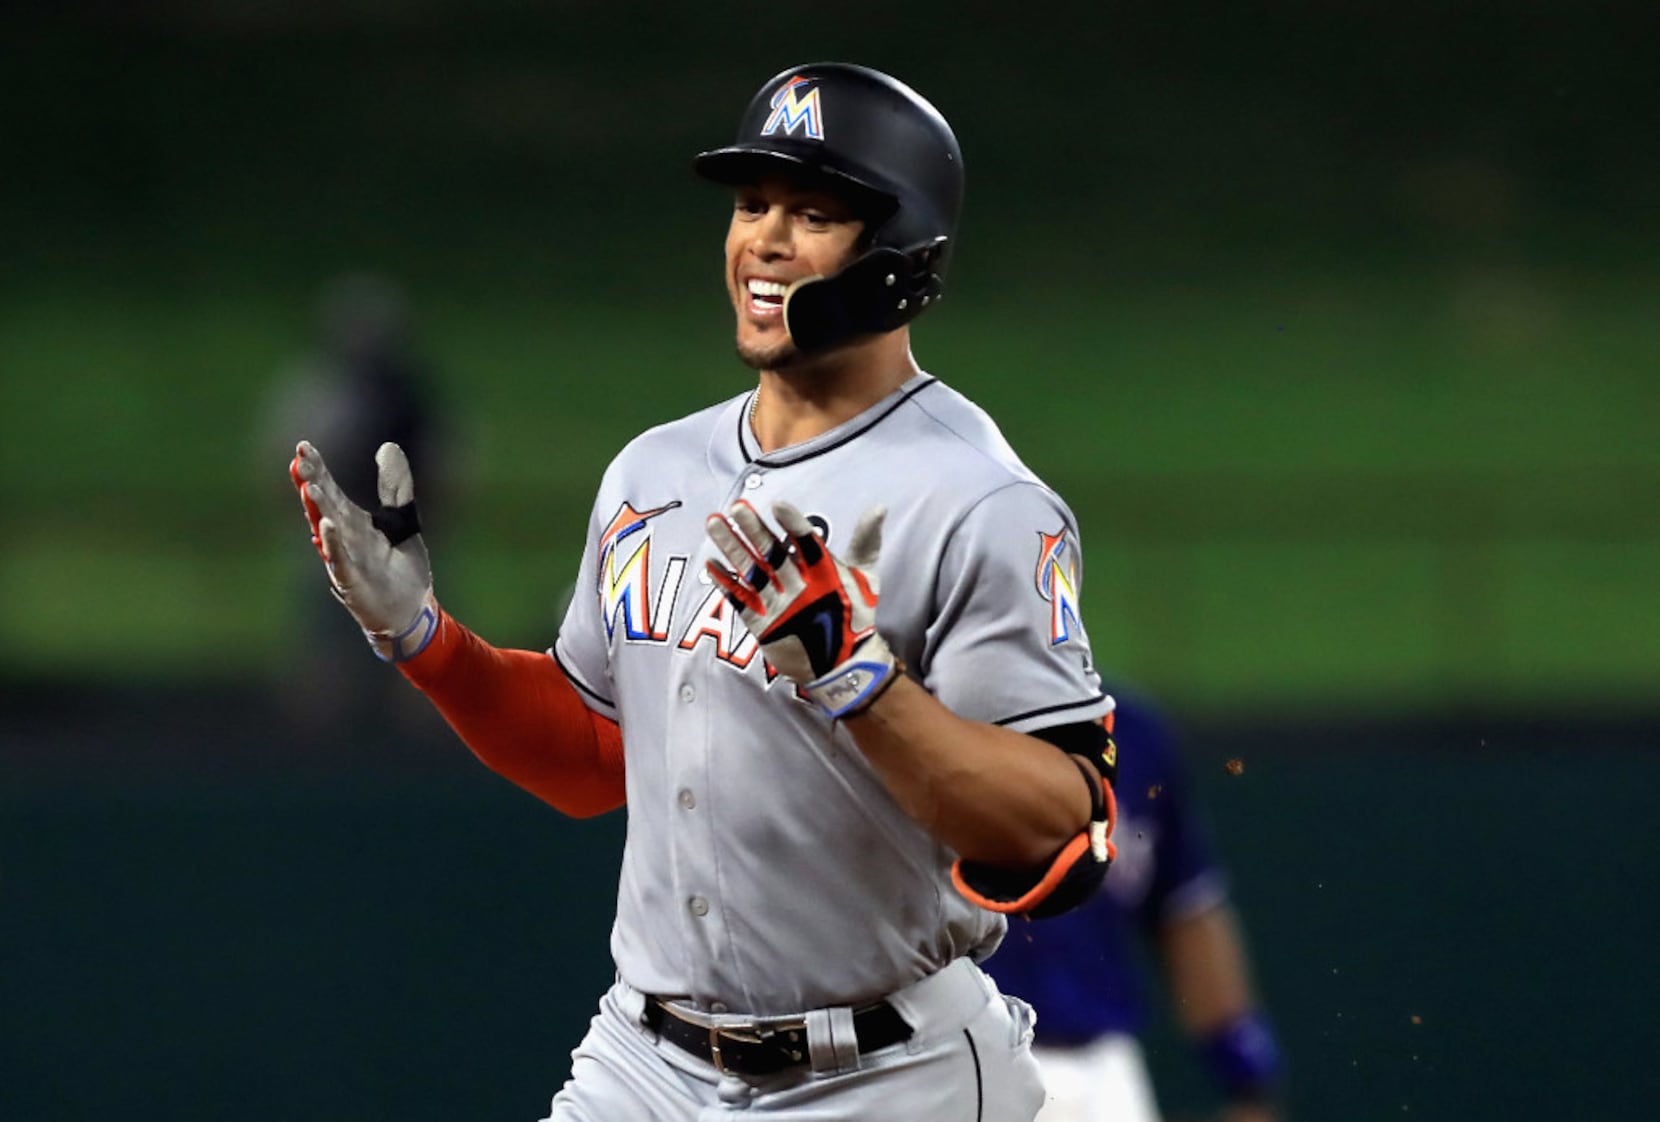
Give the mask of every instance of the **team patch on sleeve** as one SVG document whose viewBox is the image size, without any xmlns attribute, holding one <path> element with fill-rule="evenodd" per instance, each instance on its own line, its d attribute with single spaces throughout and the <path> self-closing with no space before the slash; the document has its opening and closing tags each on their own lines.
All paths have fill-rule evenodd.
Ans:
<svg viewBox="0 0 1660 1122">
<path fill-rule="evenodd" d="M 1064 643 L 1071 639 L 1083 637 L 1079 599 L 1079 579 L 1077 565 L 1077 550 L 1068 539 L 1065 525 L 1054 533 L 1038 532 L 1041 544 L 1035 575 L 1036 592 L 1049 604 L 1049 642 L 1052 646 Z"/>
</svg>

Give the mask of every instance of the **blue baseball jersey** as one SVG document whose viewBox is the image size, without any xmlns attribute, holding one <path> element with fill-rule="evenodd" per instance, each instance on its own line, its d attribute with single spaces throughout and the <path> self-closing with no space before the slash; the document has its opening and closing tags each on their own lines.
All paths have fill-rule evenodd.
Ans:
<svg viewBox="0 0 1660 1122">
<path fill-rule="evenodd" d="M 1213 907 L 1227 896 L 1224 875 L 1214 859 L 1208 831 L 1193 800 L 1169 727 L 1156 713 L 1116 690 L 1115 739 L 1118 745 L 1117 822 L 1113 838 L 1118 854 L 1101 891 L 1074 912 L 1038 921 L 1014 920 L 999 950 L 983 965 L 1004 991 L 1026 999 L 1038 1010 L 1037 1044 L 1060 1045 L 1082 1043 L 1108 1033 L 1137 1034 L 1146 1024 L 1148 1005 L 1137 942 L 1164 922 Z"/>
</svg>

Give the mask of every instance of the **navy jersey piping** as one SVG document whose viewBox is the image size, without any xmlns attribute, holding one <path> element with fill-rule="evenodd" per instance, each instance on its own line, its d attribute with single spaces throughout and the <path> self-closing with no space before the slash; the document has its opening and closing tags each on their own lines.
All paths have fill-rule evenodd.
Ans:
<svg viewBox="0 0 1660 1122">
<path fill-rule="evenodd" d="M 742 461 L 747 464 L 753 459 L 750 454 L 745 430 L 749 427 L 749 419 L 754 406 L 755 398 L 758 393 L 758 389 L 750 392 L 744 403 L 738 411 L 737 422 L 737 437 Z"/>
<path fill-rule="evenodd" d="M 918 394 L 939 382 L 938 378 L 930 376 L 927 380 L 906 392 L 895 402 L 864 425 L 829 444 L 797 456 L 774 458 L 762 455 L 751 455 L 746 432 L 751 406 L 746 404 L 739 412 L 738 425 L 739 446 L 744 461 L 760 467 L 773 468 L 795 465 L 835 450 L 865 434 L 888 417 Z M 749 400 L 753 402 L 753 391 Z"/>
<path fill-rule="evenodd" d="M 1035 717 L 1088 706 L 1104 700 L 1107 695 L 1103 694 L 1098 694 L 1082 700 L 1035 709 L 990 722 L 999 726 L 1004 726 Z"/>
<path fill-rule="evenodd" d="M 550 649 L 550 654 L 565 676 L 581 693 L 585 694 L 609 708 L 616 709 L 616 703 L 604 697 L 583 683 L 579 678 L 565 663 L 555 647 Z"/>
</svg>

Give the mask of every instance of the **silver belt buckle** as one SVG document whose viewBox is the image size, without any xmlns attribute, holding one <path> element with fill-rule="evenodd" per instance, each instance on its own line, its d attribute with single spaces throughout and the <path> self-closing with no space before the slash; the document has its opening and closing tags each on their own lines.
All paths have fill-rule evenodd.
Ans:
<svg viewBox="0 0 1660 1122">
<path fill-rule="evenodd" d="M 729 1073 L 724 1064 L 720 1043 L 722 1036 L 744 1043 L 761 1043 L 772 1034 L 771 1030 L 758 1025 L 744 1026 L 728 1026 L 709 1026 L 709 1038 L 712 1064 L 718 1072 L 724 1075 Z"/>
<path fill-rule="evenodd" d="M 743 1043 L 763 1043 L 781 1032 L 805 1032 L 805 1021 L 784 1021 L 776 1024 L 767 1024 L 752 1022 L 746 1025 L 710 1026 L 708 1030 L 712 1064 L 718 1072 L 724 1075 L 729 1073 L 725 1065 L 720 1045 L 723 1035 L 731 1040 Z M 802 1060 L 803 1052 L 791 1048 L 787 1053 L 798 1063 Z"/>
</svg>

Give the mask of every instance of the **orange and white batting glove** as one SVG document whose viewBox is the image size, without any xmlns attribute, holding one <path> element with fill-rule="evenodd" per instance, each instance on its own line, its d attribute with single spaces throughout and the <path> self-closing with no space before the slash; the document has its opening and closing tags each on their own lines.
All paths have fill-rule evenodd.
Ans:
<svg viewBox="0 0 1660 1122">
<path fill-rule="evenodd" d="M 771 508 L 784 536 L 776 536 L 750 504 L 741 500 L 705 520 L 708 534 L 731 567 L 731 572 L 711 560 L 707 569 L 760 643 L 770 664 L 799 685 L 802 693 L 832 719 L 854 715 L 870 705 L 898 677 L 897 659 L 874 625 L 879 594 L 876 570 L 886 509 L 879 506 L 865 513 L 855 527 L 844 562 L 826 550 L 805 515 L 785 502 Z"/>
<path fill-rule="evenodd" d="M 308 442 L 301 441 L 290 467 L 290 475 L 298 491 L 312 532 L 312 541 L 324 562 L 333 594 L 355 618 L 376 655 L 386 662 L 403 662 L 416 656 L 435 636 L 439 617 L 429 559 L 416 512 L 412 475 L 405 452 L 396 443 L 384 443 L 376 453 L 380 509 L 372 514 L 348 499 L 330 474 L 321 454 Z"/>
</svg>

